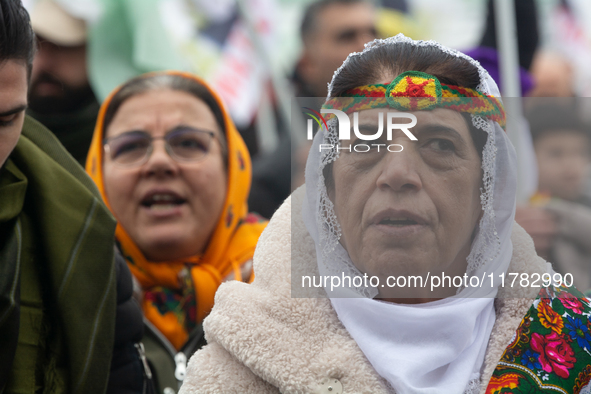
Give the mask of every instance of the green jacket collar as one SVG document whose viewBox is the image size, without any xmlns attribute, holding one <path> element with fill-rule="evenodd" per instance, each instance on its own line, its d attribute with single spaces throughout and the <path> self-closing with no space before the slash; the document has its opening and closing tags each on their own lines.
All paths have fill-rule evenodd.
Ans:
<svg viewBox="0 0 591 394">
<path fill-rule="evenodd" d="M 12 164 L 26 179 L 26 197 L 28 202 L 23 209 L 31 209 L 28 213 L 33 219 L 44 258 L 39 264 L 46 264 L 52 297 L 51 303 L 56 306 L 58 320 L 62 325 L 68 355 L 70 375 L 69 393 L 103 393 L 106 389 L 110 366 L 114 335 L 116 301 L 115 270 L 113 263 L 113 253 L 115 221 L 101 200 L 96 188 L 84 171 L 60 145 L 54 135 L 39 123 L 27 117 L 21 137 L 10 157 Z M 15 267 L 12 278 L 18 277 L 19 253 L 12 253 L 7 265 Z M 8 238 L 13 240 L 18 227 L 17 223 Z M 4 246 L 15 244 L 8 241 Z M 16 210 L 16 203 L 10 210 Z M 21 201 L 25 198 L 21 191 Z M 0 239 L 0 251 L 3 245 Z"/>
</svg>

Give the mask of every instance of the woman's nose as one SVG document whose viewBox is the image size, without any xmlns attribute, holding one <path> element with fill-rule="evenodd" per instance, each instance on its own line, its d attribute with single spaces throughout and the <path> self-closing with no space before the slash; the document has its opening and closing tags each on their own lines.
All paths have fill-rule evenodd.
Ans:
<svg viewBox="0 0 591 394">
<path fill-rule="evenodd" d="M 386 151 L 383 158 L 379 164 L 379 169 L 380 173 L 377 179 L 377 187 L 384 190 L 390 190 L 396 192 L 413 192 L 422 189 L 422 182 L 420 174 L 420 159 L 418 153 L 414 152 L 406 143 L 402 152 L 392 152 Z"/>
<path fill-rule="evenodd" d="M 167 175 L 169 176 L 174 174 L 179 170 L 176 162 L 169 154 L 166 149 L 165 142 L 162 140 L 152 140 L 152 146 L 151 153 L 143 167 L 144 173 L 147 175 Z"/>
</svg>

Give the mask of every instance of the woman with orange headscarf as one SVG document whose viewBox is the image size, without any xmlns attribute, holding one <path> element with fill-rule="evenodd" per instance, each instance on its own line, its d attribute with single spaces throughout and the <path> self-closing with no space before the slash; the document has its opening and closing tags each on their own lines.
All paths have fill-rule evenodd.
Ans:
<svg viewBox="0 0 591 394">
<path fill-rule="evenodd" d="M 252 280 L 252 259 L 257 241 L 266 224 L 260 217 L 248 213 L 247 201 L 251 180 L 251 161 L 246 147 L 219 98 L 204 81 L 188 73 L 167 72 L 147 74 L 133 79 L 114 91 L 101 107 L 86 165 L 87 171 L 98 186 L 105 202 L 117 219 L 116 241 L 142 291 L 142 304 L 147 328 L 144 343 L 160 392 L 174 393 L 183 378 L 187 358 L 204 343 L 201 322 L 213 306 L 215 292 L 222 281 L 234 279 L 247 282 Z"/>
</svg>

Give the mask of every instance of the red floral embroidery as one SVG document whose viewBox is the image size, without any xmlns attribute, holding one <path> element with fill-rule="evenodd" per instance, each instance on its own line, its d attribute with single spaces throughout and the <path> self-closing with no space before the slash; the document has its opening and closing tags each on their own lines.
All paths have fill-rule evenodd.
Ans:
<svg viewBox="0 0 591 394">
<path fill-rule="evenodd" d="M 553 333 L 543 336 L 537 333 L 533 333 L 531 337 L 531 348 L 536 352 L 540 354 L 539 359 L 543 370 L 549 373 L 554 372 L 558 377 L 567 378 L 569 375 L 569 370 L 573 367 L 575 362 L 574 353 L 571 347 L 562 336 L 560 336 L 555 332 L 551 332 Z"/>
<path fill-rule="evenodd" d="M 509 373 L 521 374 L 522 379 L 515 388 L 503 388 L 493 394 L 508 393 L 532 393 L 556 391 L 575 394 L 589 389 L 591 380 L 591 324 L 588 319 L 591 309 L 588 298 L 574 288 L 558 287 L 550 287 L 541 290 L 537 299 L 526 314 L 519 327 L 511 344 L 506 348 L 502 358 L 493 375 L 500 378 Z M 558 323 L 557 316 L 561 319 L 563 323 Z M 494 387 L 488 391 L 499 388 Z M 491 378 L 491 383 L 496 381 Z"/>
<path fill-rule="evenodd" d="M 558 297 L 561 302 L 564 306 L 565 308 L 570 309 L 576 313 L 578 314 L 582 314 L 583 305 L 580 299 L 579 298 L 575 298 L 571 296 L 567 293 L 563 293 L 558 296 Z"/>
<path fill-rule="evenodd" d="M 413 97 L 418 97 L 422 95 L 423 91 L 422 86 L 424 86 L 425 83 L 421 85 L 416 85 L 414 84 L 410 86 L 409 85 L 408 91 L 409 95 Z"/>
<path fill-rule="evenodd" d="M 405 92 L 391 92 L 391 97 L 434 97 L 425 92 L 425 87 L 430 83 L 434 83 L 431 79 L 431 81 L 428 80 L 421 83 L 414 83 L 411 77 L 406 77 L 407 86 Z"/>
</svg>

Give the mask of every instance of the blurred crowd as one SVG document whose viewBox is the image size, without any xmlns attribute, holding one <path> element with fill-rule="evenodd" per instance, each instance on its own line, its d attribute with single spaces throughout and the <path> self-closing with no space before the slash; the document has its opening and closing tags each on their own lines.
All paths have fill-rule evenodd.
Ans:
<svg viewBox="0 0 591 394">
<path fill-rule="evenodd" d="M 286 109 L 294 97 L 317 97 L 322 102 L 332 75 L 349 53 L 360 51 L 365 43 L 377 37 L 386 37 L 401 33 L 416 39 L 446 39 L 483 64 L 500 84 L 496 29 L 492 1 L 481 1 L 479 7 L 465 5 L 460 1 L 453 1 L 441 10 L 449 12 L 444 17 L 461 25 L 463 34 L 451 28 L 445 35 L 428 10 L 440 11 L 427 0 L 412 2 L 401 0 L 379 3 L 352 1 L 330 1 L 315 3 L 260 0 L 242 3 L 227 1 L 214 5 L 198 0 L 157 0 L 128 4 L 113 0 L 53 1 L 27 0 L 25 4 L 31 13 L 33 26 L 41 44 L 35 62 L 31 91 L 30 114 L 52 130 L 67 149 L 80 163 L 84 163 L 99 105 L 114 88 L 134 76 L 150 71 L 177 69 L 193 72 L 208 81 L 223 99 L 246 144 L 254 162 L 252 196 L 249 202 L 253 210 L 269 218 L 293 188 L 302 183 L 301 165 L 305 158 L 305 147 L 299 151 L 290 137 L 291 112 Z M 522 96 L 531 97 L 587 97 L 591 78 L 586 67 L 588 33 L 582 20 L 589 7 L 577 0 L 547 1 L 524 0 L 516 2 L 517 36 Z M 471 11 L 454 15 L 452 10 L 463 7 Z M 472 28 L 463 18 L 480 20 Z M 285 157 L 292 155 L 294 159 L 293 165 Z"/>
<path fill-rule="evenodd" d="M 28 73 L 26 114 L 39 123 L 27 118 L 23 134 L 68 172 L 69 182 L 54 181 L 55 172 L 43 160 L 32 164 L 17 156 L 29 148 L 18 145 L 13 156 L 0 157 L 1 169 L 12 173 L 0 178 L 0 201 L 23 171 L 35 186 L 33 172 L 40 178 L 36 197 L 21 198 L 26 216 L 16 225 L 34 235 L 21 241 L 30 255 L 20 266 L 22 306 L 6 316 L 20 316 L 35 322 L 28 340 L 0 351 L 0 392 L 29 392 L 25 386 L 77 387 L 69 392 L 144 392 L 153 385 L 158 393 L 175 394 L 183 379 L 187 359 L 204 343 L 201 322 L 213 305 L 216 287 L 225 280 L 253 281 L 252 258 L 259 235 L 278 207 L 302 182 L 309 144 L 299 126 L 305 120 L 295 98 L 313 98 L 319 111 L 334 73 L 350 53 L 361 51 L 367 42 L 401 33 L 416 39 L 441 39 L 426 21 L 444 19 L 454 24 L 453 7 L 462 7 L 463 1 L 448 2 L 448 14 L 428 16 L 430 2 L 405 0 L 234 1 L 178 0 L 23 0 L 29 14 L 37 48 Z M 525 191 L 519 202 L 515 219 L 532 237 L 538 254 L 553 264 L 555 271 L 572 274 L 580 291 L 591 290 L 591 116 L 591 71 L 591 32 L 584 23 L 588 6 L 579 1 L 521 0 L 515 2 L 519 70 L 523 112 L 518 133 L 522 134 L 517 157 L 530 157 L 520 174 Z M 470 38 L 451 38 L 465 47 L 458 48 L 480 62 L 497 82 L 501 82 L 495 15 L 492 0 L 478 2 L 481 22 Z M 36 259 L 43 259 L 45 244 L 60 243 L 73 265 L 84 255 L 116 262 L 114 272 L 98 272 L 82 264 L 75 269 L 80 278 L 71 278 L 69 266 L 34 268 Z M 43 198 L 44 186 L 48 193 L 76 192 L 88 198 L 66 200 L 70 211 L 39 220 L 33 198 Z M 117 320 L 110 338 L 91 337 L 73 341 L 69 325 L 75 321 L 74 330 L 94 330 L 83 321 Z M 190 210 L 193 222 L 152 227 L 153 219 Z M 91 313 L 74 313 L 64 300 L 85 292 Z M 102 351 L 110 355 L 111 375 L 87 376 L 103 367 L 94 361 Z M 115 250 L 95 252 L 108 231 L 116 231 Z M 217 157 L 204 174 L 192 167 L 207 154 Z M 0 257 L 12 253 L 0 226 Z M 12 121 L 9 111 L 0 102 L 0 125 Z M 8 216 L 5 202 L 0 209 L 0 224 L 21 216 Z M 74 373 L 65 370 L 65 359 L 84 365 Z M 92 301 L 113 300 L 113 309 L 106 311 Z M 105 207 L 87 208 L 94 197 L 106 202 Z M 86 185 L 83 167 L 98 187 Z M 0 297 L 0 330 L 5 329 L 2 301 Z M 64 221 L 77 230 L 64 230 L 55 222 Z M 0 44 L 0 82 L 5 59 Z M 92 220 L 98 234 L 84 233 Z M 152 267 L 153 261 L 167 262 L 167 269 Z M 0 334 L 14 337 L 19 325 Z M 89 280 L 91 284 L 71 286 L 73 280 Z M 0 0 L 5 16 L 7 4 L 21 0 Z M 125 376 L 133 376 L 140 383 L 128 385 Z M 176 183 L 157 183 L 168 177 L 181 180 Z M 53 279 L 51 287 L 41 279 L 47 274 Z M 12 287 L 0 278 L 0 291 Z M 58 140 L 43 135 L 42 125 Z M 60 155 L 60 143 L 71 156 Z M 87 288 L 104 286 L 94 292 Z"/>
</svg>

